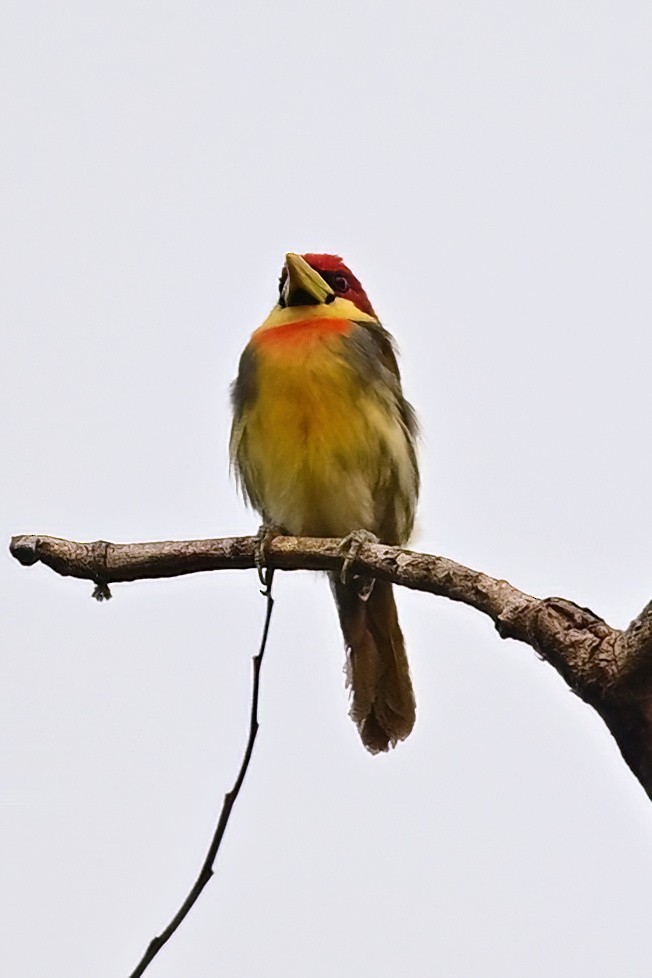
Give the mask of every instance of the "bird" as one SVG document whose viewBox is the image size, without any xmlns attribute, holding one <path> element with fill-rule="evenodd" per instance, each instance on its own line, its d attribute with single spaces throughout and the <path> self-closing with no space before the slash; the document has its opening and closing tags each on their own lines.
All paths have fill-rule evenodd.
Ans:
<svg viewBox="0 0 652 978">
<path fill-rule="evenodd" d="M 416 449 L 418 430 L 414 411 L 403 395 L 394 339 L 381 323 L 360 281 L 338 255 L 288 252 L 280 274 L 277 301 L 268 317 L 252 334 L 240 358 L 237 376 L 231 387 L 233 416 L 229 447 L 232 467 L 244 500 L 262 516 L 264 530 L 296 536 L 344 538 L 354 547 L 366 538 L 390 545 L 406 545 L 413 529 L 419 489 L 419 474 Z M 346 651 L 345 673 L 351 701 L 350 712 L 365 748 L 372 754 L 387 751 L 408 737 L 415 723 L 415 699 L 391 582 L 332 573 L 330 577 Z"/>
</svg>

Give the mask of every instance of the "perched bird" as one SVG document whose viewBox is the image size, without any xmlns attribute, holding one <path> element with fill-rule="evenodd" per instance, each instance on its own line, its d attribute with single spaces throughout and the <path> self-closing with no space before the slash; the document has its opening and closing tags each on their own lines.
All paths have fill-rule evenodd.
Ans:
<svg viewBox="0 0 652 978">
<path fill-rule="evenodd" d="M 238 375 L 232 387 L 233 421 L 230 444 L 231 461 L 245 498 L 262 516 L 263 525 L 293 536 L 343 537 L 361 530 L 374 534 L 381 542 L 401 546 L 408 541 L 414 521 L 419 479 L 415 450 L 416 426 L 414 412 L 403 396 L 392 337 L 381 324 L 360 282 L 337 255 L 288 253 L 280 278 L 278 302 L 261 326 L 253 334 L 240 359 Z M 352 691 L 351 713 L 365 747 L 372 753 L 387 750 L 411 734 L 416 706 L 391 583 L 330 576 L 347 651 L 347 679 Z"/>
</svg>

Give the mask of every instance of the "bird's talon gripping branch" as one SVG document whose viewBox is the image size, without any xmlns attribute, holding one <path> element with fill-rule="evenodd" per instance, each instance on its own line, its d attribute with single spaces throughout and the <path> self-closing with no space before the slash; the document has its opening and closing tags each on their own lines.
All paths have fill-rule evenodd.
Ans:
<svg viewBox="0 0 652 978">
<path fill-rule="evenodd" d="M 340 580 L 342 584 L 350 583 L 349 572 L 352 564 L 358 556 L 363 544 L 375 544 L 379 542 L 377 536 L 373 533 L 364 529 L 358 529 L 347 535 L 342 541 L 339 549 L 343 553 L 344 558 L 340 574 Z M 367 600 L 373 589 L 374 579 L 364 579 L 359 590 L 359 597 L 363 600 Z"/>
<path fill-rule="evenodd" d="M 268 566 L 268 557 L 269 547 L 271 543 L 276 536 L 283 535 L 279 527 L 267 522 L 263 522 L 259 528 L 256 535 L 256 541 L 254 553 L 254 560 L 259 581 L 263 590 L 261 592 L 264 596 L 268 596 L 272 581 L 273 569 Z"/>
</svg>

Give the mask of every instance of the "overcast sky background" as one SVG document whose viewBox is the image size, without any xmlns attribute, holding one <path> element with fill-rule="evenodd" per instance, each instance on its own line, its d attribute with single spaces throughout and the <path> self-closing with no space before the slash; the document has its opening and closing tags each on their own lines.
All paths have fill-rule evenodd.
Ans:
<svg viewBox="0 0 652 978">
<path fill-rule="evenodd" d="M 333 250 L 350 262 L 401 347 L 404 385 L 422 420 L 423 493 L 415 548 L 447 555 L 539 595 L 564 594 L 624 627 L 652 596 L 650 404 L 652 212 L 652 11 L 646 2 L 360 2 L 40 2 L 5 0 L 0 18 L 2 203 L 0 396 L 3 400 L 1 537 L 24 531 L 119 541 L 234 535 L 256 529 L 227 475 L 228 391 L 242 346 L 273 303 L 285 251 Z M 159 978 L 217 975 L 541 978 L 648 976 L 651 958 L 652 808 L 602 724 L 527 647 L 501 640 L 479 613 L 423 594 L 398 594 L 419 705 L 414 735 L 389 756 L 367 756 L 347 715 L 341 640 L 326 580 L 297 572 L 278 576 L 255 756 L 219 857 L 218 872 L 184 926 L 147 972 Z M 110 604 L 92 602 L 90 585 L 19 567 L 6 553 L 0 560 L 2 654 L 0 811 L 2 972 L 15 978 L 123 978 L 174 913 L 203 860 L 223 794 L 233 783 L 246 736 L 250 671 L 265 608 L 253 573 L 233 572 L 116 586 Z"/>
</svg>

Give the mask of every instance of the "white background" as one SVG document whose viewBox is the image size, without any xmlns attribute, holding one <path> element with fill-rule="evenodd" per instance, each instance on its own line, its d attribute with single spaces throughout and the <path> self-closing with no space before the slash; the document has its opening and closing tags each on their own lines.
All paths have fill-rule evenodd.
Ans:
<svg viewBox="0 0 652 978">
<path fill-rule="evenodd" d="M 651 596 L 650 336 L 652 15 L 648 3 L 565 0 L 404 2 L 40 2 L 5 0 L 1 21 L 2 245 L 0 389 L 3 405 L 0 536 L 23 532 L 123 541 L 229 535 L 255 530 L 227 475 L 228 391 L 242 346 L 275 301 L 276 282 L 285 251 L 336 250 L 352 265 L 401 349 L 405 389 L 422 419 L 423 494 L 415 548 L 447 555 L 539 595 L 564 594 L 624 627 Z M 341 642 L 326 580 L 298 573 L 281 575 L 263 686 L 258 747 L 210 884 L 182 929 L 147 972 L 153 976 L 343 976 L 631 978 L 649 975 L 652 808 L 602 724 L 527 647 L 501 640 L 480 614 L 440 599 L 401 591 L 398 597 L 419 704 L 414 735 L 389 756 L 367 756 L 347 715 Z M 114 586 L 114 601 L 98 606 L 87 583 L 58 578 L 45 568 L 22 569 L 6 552 L 0 563 L 2 653 L 0 811 L 2 972 L 15 978 L 124 978 L 183 898 L 204 856 L 223 795 L 235 777 L 246 734 L 250 671 L 264 610 L 253 573 L 237 572 Z"/>
</svg>

